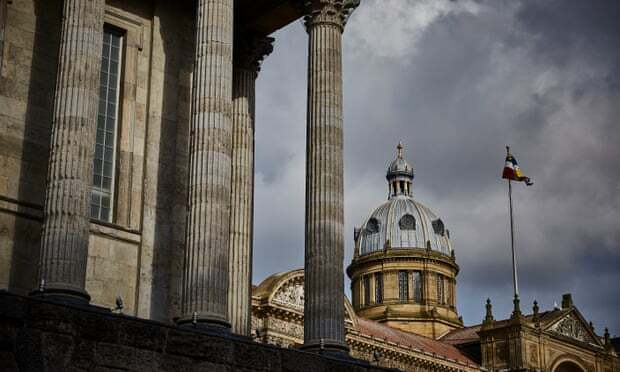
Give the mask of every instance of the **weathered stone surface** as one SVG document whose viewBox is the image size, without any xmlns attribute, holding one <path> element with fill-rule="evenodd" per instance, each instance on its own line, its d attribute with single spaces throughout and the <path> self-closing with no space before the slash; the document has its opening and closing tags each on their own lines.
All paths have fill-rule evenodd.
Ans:
<svg viewBox="0 0 620 372">
<path fill-rule="evenodd" d="M 252 268 L 252 259 L 254 175 L 255 83 L 261 60 L 272 51 L 273 38 L 241 35 L 242 41 L 237 43 L 234 54 L 232 116 L 233 132 L 232 131 L 231 205 L 229 249 L 229 262 L 228 315 L 233 333 L 250 336 L 250 307 Z"/>
<path fill-rule="evenodd" d="M 306 216 L 305 245 L 305 296 L 304 319 L 304 348 L 317 351 L 322 343 L 327 349 L 348 350 L 345 340 L 343 291 L 344 287 L 343 269 L 344 249 L 343 145 L 342 123 L 342 33 L 349 10 L 344 8 L 339 0 L 307 2 L 308 15 L 305 19 L 309 39 L 307 125 Z"/>
<path fill-rule="evenodd" d="M 198 0 L 196 4 L 196 32 L 192 95 L 192 108 L 189 141 L 189 170 L 187 218 L 185 249 L 185 260 L 181 324 L 194 319 L 199 322 L 229 327 L 227 307 L 231 180 L 232 117 L 233 0 Z"/>
<path fill-rule="evenodd" d="M 90 299 L 85 289 L 89 234 L 89 218 L 97 112 L 99 95 L 99 73 L 101 62 L 103 19 L 105 0 L 64 0 L 62 35 L 60 47 L 57 84 L 55 92 L 49 167 L 48 171 L 39 274 L 39 279 L 44 282 L 48 292 L 53 291 L 64 296 L 79 297 L 86 301 Z"/>
<path fill-rule="evenodd" d="M 93 310 L 83 307 L 68 306 L 0 292 L 0 304 L 11 311 L 0 312 L 0 369 L 10 371 L 55 371 L 59 370 L 128 371 L 292 371 L 300 372 L 313 371 L 349 371 L 354 372 L 387 370 L 357 362 L 336 360 L 296 350 L 284 349 L 239 339 L 217 336 L 195 330 L 180 328 L 161 323 Z M 63 328 L 54 327 L 53 322 L 61 322 L 80 332 L 67 334 Z M 147 343 L 144 338 L 152 337 L 158 340 L 153 344 Z M 89 331 L 85 332 L 84 327 L 89 327 Z"/>
</svg>

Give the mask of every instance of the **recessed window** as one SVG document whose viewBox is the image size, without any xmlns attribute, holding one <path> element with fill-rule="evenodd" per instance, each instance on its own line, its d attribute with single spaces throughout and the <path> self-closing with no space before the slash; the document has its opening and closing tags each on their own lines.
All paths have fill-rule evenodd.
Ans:
<svg viewBox="0 0 620 372">
<path fill-rule="evenodd" d="M 440 218 L 436 220 L 432 221 L 432 224 L 434 232 L 439 235 L 444 236 L 445 232 L 445 228 L 443 223 Z"/>
<path fill-rule="evenodd" d="M 399 226 L 401 230 L 415 230 L 416 228 L 416 221 L 413 215 L 409 214 L 406 214 L 401 218 L 399 222 Z"/>
<path fill-rule="evenodd" d="M 422 279 L 421 272 L 419 271 L 414 271 L 412 276 L 413 282 L 413 300 L 416 302 L 420 303 L 422 300 Z"/>
<path fill-rule="evenodd" d="M 380 225 L 378 220 L 375 218 L 371 218 L 368 222 L 366 228 L 367 232 L 370 234 L 378 233 Z"/>
<path fill-rule="evenodd" d="M 408 277 L 408 272 L 406 271 L 399 271 L 398 273 L 399 289 L 399 299 L 402 301 L 407 301 L 408 299 L 408 292 L 409 288 Z"/>
<path fill-rule="evenodd" d="M 382 303 L 383 299 L 383 277 L 381 272 L 379 272 L 375 274 L 375 302 L 379 304 Z"/>
<path fill-rule="evenodd" d="M 437 274 L 437 303 L 440 304 L 446 304 L 445 297 L 444 276 Z"/>
<path fill-rule="evenodd" d="M 103 221 L 111 221 L 112 215 L 115 178 L 115 173 L 118 122 L 121 66 L 122 55 L 123 33 L 105 26 L 104 31 L 101 66 L 99 100 L 94 160 L 93 179 L 93 185 L 91 197 L 91 217 Z"/>
<path fill-rule="evenodd" d="M 370 286 L 370 277 L 366 274 L 363 278 L 364 299 L 364 305 L 366 305 L 366 306 L 370 304 L 371 295 Z"/>
</svg>

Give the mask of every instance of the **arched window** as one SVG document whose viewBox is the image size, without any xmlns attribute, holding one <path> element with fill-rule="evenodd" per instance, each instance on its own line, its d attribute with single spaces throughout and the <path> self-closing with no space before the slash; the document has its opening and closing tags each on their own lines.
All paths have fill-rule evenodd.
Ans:
<svg viewBox="0 0 620 372">
<path fill-rule="evenodd" d="M 366 228 L 367 232 L 370 234 L 378 233 L 380 225 L 378 220 L 375 218 L 371 218 L 368 222 Z"/>
<path fill-rule="evenodd" d="M 401 218 L 399 222 L 399 226 L 401 230 L 415 230 L 416 228 L 416 221 L 414 217 L 410 214 L 407 214 L 402 217 Z"/>
<path fill-rule="evenodd" d="M 432 221 L 432 226 L 435 233 L 436 234 L 443 236 L 444 236 L 445 232 L 445 228 L 443 223 L 440 218 L 436 220 Z"/>
</svg>

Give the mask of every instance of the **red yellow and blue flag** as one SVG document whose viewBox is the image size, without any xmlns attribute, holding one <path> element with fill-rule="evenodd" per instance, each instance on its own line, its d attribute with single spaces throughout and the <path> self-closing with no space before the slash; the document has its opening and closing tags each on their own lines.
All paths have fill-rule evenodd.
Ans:
<svg viewBox="0 0 620 372">
<path fill-rule="evenodd" d="M 528 186 L 534 185 L 532 180 L 528 177 L 524 176 L 524 175 L 517 162 L 514 156 L 508 151 L 505 162 L 505 166 L 502 174 L 502 178 L 510 180 L 519 181 L 523 181 Z"/>
</svg>

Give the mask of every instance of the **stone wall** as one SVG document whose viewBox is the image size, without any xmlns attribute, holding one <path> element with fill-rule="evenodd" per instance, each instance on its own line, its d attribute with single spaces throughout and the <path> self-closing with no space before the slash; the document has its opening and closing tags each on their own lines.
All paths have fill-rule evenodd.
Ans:
<svg viewBox="0 0 620 372">
<path fill-rule="evenodd" d="M 64 370 L 127 371 L 291 371 L 334 371 L 367 372 L 388 370 L 353 360 L 345 361 L 291 349 L 286 349 L 255 343 L 245 339 L 221 337 L 159 323 L 93 309 L 72 307 L 0 292 L 0 371 L 49 371 Z"/>
</svg>

